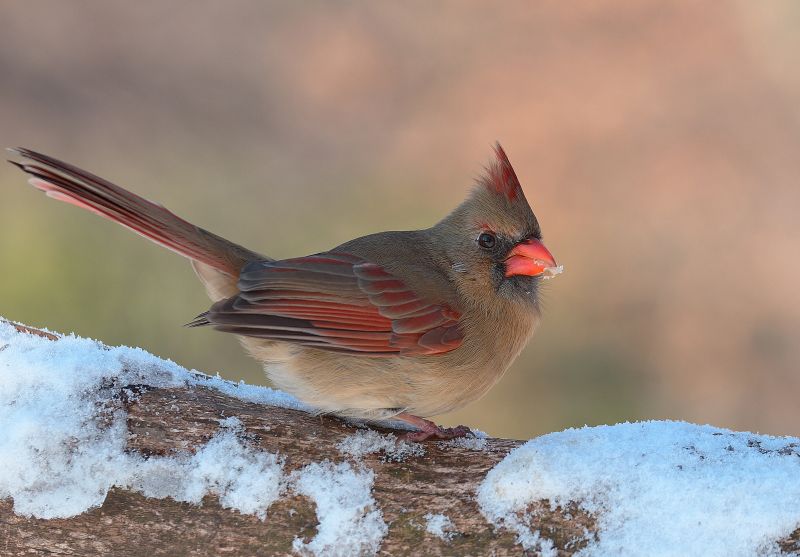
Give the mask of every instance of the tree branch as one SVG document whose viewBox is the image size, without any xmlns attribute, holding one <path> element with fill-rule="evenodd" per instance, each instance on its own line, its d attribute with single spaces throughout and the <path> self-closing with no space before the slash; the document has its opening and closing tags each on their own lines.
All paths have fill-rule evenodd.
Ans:
<svg viewBox="0 0 800 557">
<path fill-rule="evenodd" d="M 21 555 L 32 552 L 62 555 L 110 554 L 141 555 L 266 555 L 291 554 L 294 538 L 309 540 L 316 534 L 317 520 L 314 502 L 290 491 L 269 507 L 265 520 L 221 507 L 215 497 L 207 496 L 201 506 L 164 499 L 148 498 L 136 492 L 113 488 L 102 506 L 71 518 L 45 520 L 14 515 L 11 501 L 0 501 L 0 554 Z M 397 462 L 384 452 L 360 456 L 358 464 L 375 472 L 372 495 L 389 529 L 380 546 L 380 555 L 521 555 L 514 533 L 494 530 L 479 512 L 475 499 L 476 489 L 488 471 L 522 441 L 488 439 L 474 442 L 479 448 L 439 442 L 423 442 L 424 454 L 412 454 Z M 285 471 L 290 472 L 314 462 L 354 462 L 353 458 L 341 452 L 336 446 L 360 429 L 335 417 L 314 416 L 301 411 L 247 402 L 205 387 L 140 389 L 129 385 L 121 390 L 117 402 L 127 411 L 128 451 L 147 456 L 169 455 L 202 447 L 220 430 L 220 420 L 233 416 L 242 421 L 242 435 L 253 448 L 283 455 Z M 562 554 L 570 554 L 583 546 L 572 544 L 594 525 L 593 519 L 575 508 L 551 511 L 544 501 L 533 526 L 555 542 Z M 452 521 L 452 528 L 444 538 L 425 531 L 428 514 L 444 514 Z M 57 335 L 13 323 L 16 330 L 57 340 Z M 384 434 L 392 431 L 376 428 Z"/>
<path fill-rule="evenodd" d="M 522 441 L 498 439 L 474 440 L 464 443 L 425 442 L 416 446 L 388 444 L 390 429 L 372 428 L 383 436 L 384 451 L 354 455 L 343 443 L 365 435 L 365 429 L 332 417 L 320 417 L 296 410 L 256 403 L 226 395 L 204 375 L 193 386 L 156 388 L 142 385 L 118 385 L 101 405 L 113 406 L 126 421 L 125 454 L 134 455 L 143 463 L 202 451 L 220 433 L 227 418 L 236 417 L 236 436 L 256 454 L 280 454 L 285 478 L 316 463 L 350 463 L 356 470 L 369 470 L 373 475 L 371 497 L 387 528 L 377 550 L 379 555 L 525 555 L 514 533 L 493 527 L 481 514 L 475 496 L 487 473 Z M 225 508 L 215 496 L 207 495 L 199 506 L 166 498 L 148 498 L 137 491 L 113 487 L 102 505 L 70 518 L 38 519 L 15 514 L 12 500 L 0 500 L 0 555 L 54 554 L 63 555 L 199 556 L 204 555 L 287 555 L 305 551 L 303 544 L 312 540 L 321 530 L 316 503 L 296 489 L 285 489 L 269 507 L 265 518 Z M 519 518 L 553 544 L 559 555 L 571 555 L 601 537 L 597 519 L 575 504 L 554 508 L 545 500 L 531 504 Z M 782 551 L 794 554 L 800 545 L 800 528 L 777 544 Z M 12 323 L 16 330 L 59 342 L 59 335 Z M 437 533 L 429 516 L 442 515 L 451 523 L 446 531 Z"/>
</svg>

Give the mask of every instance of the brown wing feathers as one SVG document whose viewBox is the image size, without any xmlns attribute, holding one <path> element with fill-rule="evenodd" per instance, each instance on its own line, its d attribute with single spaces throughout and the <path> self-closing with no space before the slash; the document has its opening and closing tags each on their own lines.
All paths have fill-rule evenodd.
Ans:
<svg viewBox="0 0 800 557">
<path fill-rule="evenodd" d="M 239 285 L 240 295 L 215 304 L 209 312 L 198 317 L 191 325 L 211 324 L 224 331 L 256 337 L 297 342 L 308 346 L 373 356 L 384 356 L 400 354 L 434 354 L 451 350 L 459 345 L 462 337 L 458 324 L 459 315 L 445 306 L 422 300 L 401 281 L 388 273 L 379 266 L 349 254 L 329 252 L 312 256 L 281 261 L 251 263 L 242 270 Z"/>
</svg>

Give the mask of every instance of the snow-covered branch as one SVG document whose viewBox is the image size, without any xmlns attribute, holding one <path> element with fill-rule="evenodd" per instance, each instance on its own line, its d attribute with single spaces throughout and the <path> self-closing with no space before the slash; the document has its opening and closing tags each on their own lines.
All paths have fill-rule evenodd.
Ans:
<svg viewBox="0 0 800 557">
<path fill-rule="evenodd" d="M 369 555 L 378 553 L 396 555 L 518 555 L 525 551 L 537 554 L 720 555 L 791 552 L 800 533 L 800 440 L 762 436 L 676 422 L 652 422 L 564 431 L 528 442 L 483 438 L 417 444 L 398 441 L 391 430 L 315 415 L 290 396 L 267 388 L 236 384 L 188 370 L 134 348 L 110 348 L 97 342 L 0 322 L 0 551 L 4 556 L 33 553 L 156 555 Z"/>
</svg>

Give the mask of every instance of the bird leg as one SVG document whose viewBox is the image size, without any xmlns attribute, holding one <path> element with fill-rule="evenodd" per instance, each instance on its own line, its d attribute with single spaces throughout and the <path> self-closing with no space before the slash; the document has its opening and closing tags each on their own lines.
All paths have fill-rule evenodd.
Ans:
<svg viewBox="0 0 800 557">
<path fill-rule="evenodd" d="M 419 431 L 404 433 L 400 439 L 415 442 L 423 441 L 431 438 L 445 440 L 464 437 L 472 433 L 468 427 L 461 425 L 454 428 L 443 428 L 431 421 L 405 412 L 402 412 L 392 417 L 405 422 L 417 427 Z"/>
</svg>

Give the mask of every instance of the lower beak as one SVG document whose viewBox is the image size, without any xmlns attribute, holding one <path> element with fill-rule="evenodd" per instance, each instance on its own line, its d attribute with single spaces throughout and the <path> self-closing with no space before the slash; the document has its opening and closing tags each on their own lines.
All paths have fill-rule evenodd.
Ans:
<svg viewBox="0 0 800 557">
<path fill-rule="evenodd" d="M 549 251 L 539 240 L 533 239 L 528 239 L 517 244 L 510 252 L 505 261 L 506 269 L 505 276 L 508 277 L 516 275 L 535 276 L 541 275 L 550 269 L 556 269 L 556 262 L 553 256 Z"/>
</svg>

